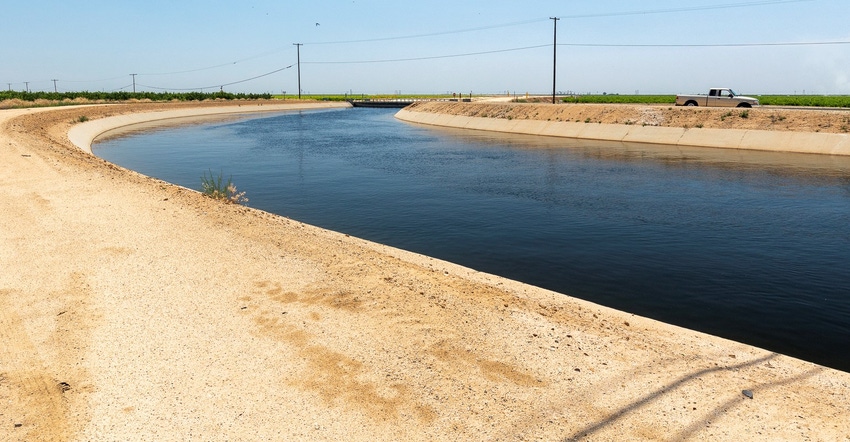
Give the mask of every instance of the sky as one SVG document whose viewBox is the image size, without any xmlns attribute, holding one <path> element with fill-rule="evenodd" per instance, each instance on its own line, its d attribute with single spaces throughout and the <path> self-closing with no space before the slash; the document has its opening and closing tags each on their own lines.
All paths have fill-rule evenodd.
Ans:
<svg viewBox="0 0 850 442">
<path fill-rule="evenodd" d="M 709 87 L 730 87 L 743 94 L 850 94 L 850 0 L 562 0 L 558 1 L 476 0 L 323 0 L 301 1 L 259 0 L 148 0 L 144 2 L 119 0 L 29 0 L 4 3 L 0 25 L 0 88 L 36 91 L 133 91 L 133 82 L 137 91 L 189 91 L 297 94 L 299 58 L 301 91 L 306 94 L 425 94 L 429 93 L 518 94 L 549 94 L 555 85 L 557 92 L 639 94 L 704 93 Z"/>
</svg>

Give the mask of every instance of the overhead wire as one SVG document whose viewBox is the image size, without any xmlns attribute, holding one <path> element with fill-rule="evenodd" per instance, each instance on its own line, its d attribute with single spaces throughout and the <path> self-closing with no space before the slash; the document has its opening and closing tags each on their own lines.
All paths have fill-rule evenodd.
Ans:
<svg viewBox="0 0 850 442">
<path fill-rule="evenodd" d="M 805 46 L 828 45 L 843 45 L 850 44 L 850 41 L 825 41 L 821 42 L 787 42 L 765 43 L 732 43 L 710 44 L 615 44 L 593 43 L 558 43 L 557 46 L 586 47 L 678 47 L 756 47 L 779 46 Z"/>
<path fill-rule="evenodd" d="M 824 42 L 791 42 L 769 43 L 737 43 L 715 44 L 608 44 L 586 43 L 558 43 L 557 46 L 574 47 L 653 47 L 662 48 L 669 47 L 673 48 L 678 47 L 753 47 L 786 46 L 829 45 L 843 45 L 850 44 L 850 41 L 826 41 Z M 444 55 L 390 59 L 372 60 L 324 61 L 303 61 L 302 64 L 359 64 L 382 63 L 415 61 L 472 56 L 483 55 L 495 53 L 518 51 L 547 47 L 551 47 L 551 44 L 542 44 L 540 45 L 467 53 Z"/>
<path fill-rule="evenodd" d="M 563 15 L 558 17 L 568 19 L 660 14 L 665 13 L 688 12 L 760 6 L 790 3 L 810 2 L 814 0 L 760 0 L 741 3 L 728 3 L 716 5 L 658 9 L 652 9 L 591 14 Z M 445 31 L 397 36 L 349 40 L 321 41 L 302 43 L 306 45 L 323 45 L 365 43 L 421 38 L 481 31 L 543 22 L 547 22 L 550 18 L 546 17 L 491 25 Z M 290 48 L 287 47 L 254 55 L 233 61 L 205 67 L 169 72 L 149 73 L 139 75 L 172 75 L 197 72 L 228 66 L 282 52 Z"/>
<path fill-rule="evenodd" d="M 809 2 L 814 0 L 756 0 L 744 2 L 699 6 L 612 12 L 606 13 L 562 15 L 558 18 L 567 19 L 608 17 L 657 14 L 752 7 L 793 3 Z M 549 17 L 447 31 L 378 38 L 304 43 L 306 45 L 322 45 L 360 43 L 420 38 L 496 29 L 548 21 Z M 772 46 L 833 45 L 850 44 L 844 40 L 824 42 L 758 43 L 700 44 L 605 44 L 583 43 L 559 43 L 558 46 L 589 47 L 727 47 Z M 351 61 L 305 61 L 304 64 L 359 64 L 401 62 L 453 58 L 534 49 L 552 45 L 536 45 L 523 47 L 457 54 L 391 59 Z M 136 74 L 143 76 L 162 76 L 197 72 L 224 67 L 282 52 L 287 49 L 278 49 L 254 55 L 229 62 L 198 68 L 168 72 Z M 242 83 L 276 73 L 295 65 L 291 65 L 280 69 L 248 79 L 202 88 L 166 88 L 143 86 L 161 90 L 188 90 L 209 89 Z M 113 80 L 121 77 L 98 80 L 63 80 L 63 82 L 81 83 Z"/>
<path fill-rule="evenodd" d="M 62 82 L 77 83 L 101 82 L 105 81 L 109 81 L 128 77 L 125 75 L 121 75 L 123 76 L 117 76 L 109 78 L 93 80 L 61 80 Z"/>
<path fill-rule="evenodd" d="M 223 87 L 246 82 L 267 76 L 291 68 L 296 65 L 294 64 L 246 79 L 204 87 L 182 88 L 166 88 L 135 83 L 140 86 L 152 89 L 160 90 L 183 91 L 202 90 L 206 89 L 223 88 Z"/>
<path fill-rule="evenodd" d="M 447 35 L 471 32 L 509 27 L 546 21 L 549 19 L 532 19 L 523 21 L 513 22 L 487 26 L 429 33 L 416 34 L 400 36 L 371 38 L 367 39 L 314 42 L 303 43 L 307 45 L 351 44 L 356 43 L 387 41 L 409 39 Z"/>
<path fill-rule="evenodd" d="M 728 9 L 771 5 L 793 3 L 810 2 L 815 0 L 759 0 L 739 3 L 727 3 L 716 5 L 712 5 L 672 8 L 652 9 L 586 14 L 571 14 L 558 15 L 557 18 L 568 19 L 609 17 L 660 14 L 670 13 Z M 510 27 L 534 23 L 548 22 L 550 17 L 541 18 L 484 26 L 437 32 L 365 39 L 307 42 L 302 44 L 309 45 L 347 44 L 399 40 L 448 35 Z"/>
<path fill-rule="evenodd" d="M 143 73 L 138 75 L 152 76 L 171 75 L 197 72 L 207 70 L 228 66 L 231 66 L 242 62 L 264 57 L 270 55 L 284 51 L 282 49 L 280 50 L 268 51 L 263 53 L 247 57 L 233 61 L 205 67 L 171 72 L 151 73 Z"/>
<path fill-rule="evenodd" d="M 551 47 L 551 44 L 541 44 L 543 45 L 538 45 L 515 48 L 504 49 L 467 53 L 446 55 L 415 57 L 395 59 L 370 60 L 354 61 L 307 61 L 301 63 L 303 64 L 357 64 L 380 63 L 415 61 L 449 58 L 472 56 L 526 50 L 547 47 Z"/>
<path fill-rule="evenodd" d="M 580 14 L 574 15 L 562 15 L 557 17 L 565 19 L 588 18 L 609 17 L 639 15 L 645 15 L 684 12 L 687 12 L 727 9 L 751 7 L 792 3 L 810 2 L 815 0 L 759 0 L 740 3 L 730 3 L 715 5 L 696 6 L 647 10 L 626 11 L 606 13 Z"/>
</svg>

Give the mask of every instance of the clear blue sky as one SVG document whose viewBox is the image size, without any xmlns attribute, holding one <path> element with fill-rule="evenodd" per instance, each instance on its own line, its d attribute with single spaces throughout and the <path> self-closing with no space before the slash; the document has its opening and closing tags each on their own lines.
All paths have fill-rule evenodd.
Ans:
<svg viewBox="0 0 850 442">
<path fill-rule="evenodd" d="M 550 93 L 552 88 L 553 17 L 561 17 L 557 24 L 557 87 L 558 91 L 664 94 L 701 92 L 711 86 L 726 86 L 750 94 L 850 94 L 850 44 L 774 45 L 780 43 L 850 42 L 850 0 L 576 0 L 572 1 L 460 0 L 322 0 L 293 2 L 266 0 L 159 0 L 137 1 L 113 0 L 31 0 L 4 2 L 0 30 L 0 88 L 23 89 L 53 91 L 55 78 L 58 90 L 130 90 L 134 72 L 137 90 L 219 90 L 246 92 L 297 93 L 296 45 L 301 42 L 301 83 L 304 93 L 515 93 Z M 709 45 L 772 44 L 751 46 L 713 46 Z"/>
</svg>

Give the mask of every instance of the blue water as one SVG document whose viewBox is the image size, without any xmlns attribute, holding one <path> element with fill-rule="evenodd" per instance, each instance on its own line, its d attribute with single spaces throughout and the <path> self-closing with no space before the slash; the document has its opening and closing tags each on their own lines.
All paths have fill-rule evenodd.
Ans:
<svg viewBox="0 0 850 442">
<path fill-rule="evenodd" d="M 850 158 L 748 152 L 582 141 L 441 129 L 404 123 L 393 118 L 394 109 L 348 109 L 284 114 L 159 130 L 107 140 L 95 146 L 95 153 L 105 159 L 155 177 L 199 190 L 202 173 L 223 171 L 250 199 L 248 205 L 323 227 L 435 257 L 624 310 L 850 371 L 850 224 Z"/>
</svg>

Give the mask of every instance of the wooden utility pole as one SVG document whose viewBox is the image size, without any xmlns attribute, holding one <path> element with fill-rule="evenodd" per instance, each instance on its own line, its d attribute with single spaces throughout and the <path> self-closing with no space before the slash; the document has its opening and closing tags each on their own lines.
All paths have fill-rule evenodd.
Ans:
<svg viewBox="0 0 850 442">
<path fill-rule="evenodd" d="M 555 104 L 556 100 L 555 98 L 556 94 L 556 68 L 557 46 L 557 21 L 561 19 L 557 17 L 549 17 L 553 20 L 554 26 L 553 49 L 553 79 L 552 100 L 552 104 Z"/>
<path fill-rule="evenodd" d="M 28 82 L 25 81 L 24 84 L 25 82 L 25 90 L 28 94 L 29 93 Z"/>
<path fill-rule="evenodd" d="M 136 89 L 135 76 L 138 74 L 132 73 L 134 74 L 130 74 L 132 78 L 133 82 L 133 92 L 134 94 L 136 93 Z"/>
<path fill-rule="evenodd" d="M 53 81 L 54 85 L 54 92 L 57 93 L 58 93 L 57 86 L 57 82 L 58 80 L 56 79 L 51 80 Z"/>
<path fill-rule="evenodd" d="M 300 60 L 300 46 L 304 44 L 298 43 L 293 43 L 297 48 L 297 68 L 298 90 L 298 95 L 299 101 L 301 98 L 301 83 Z"/>
</svg>

